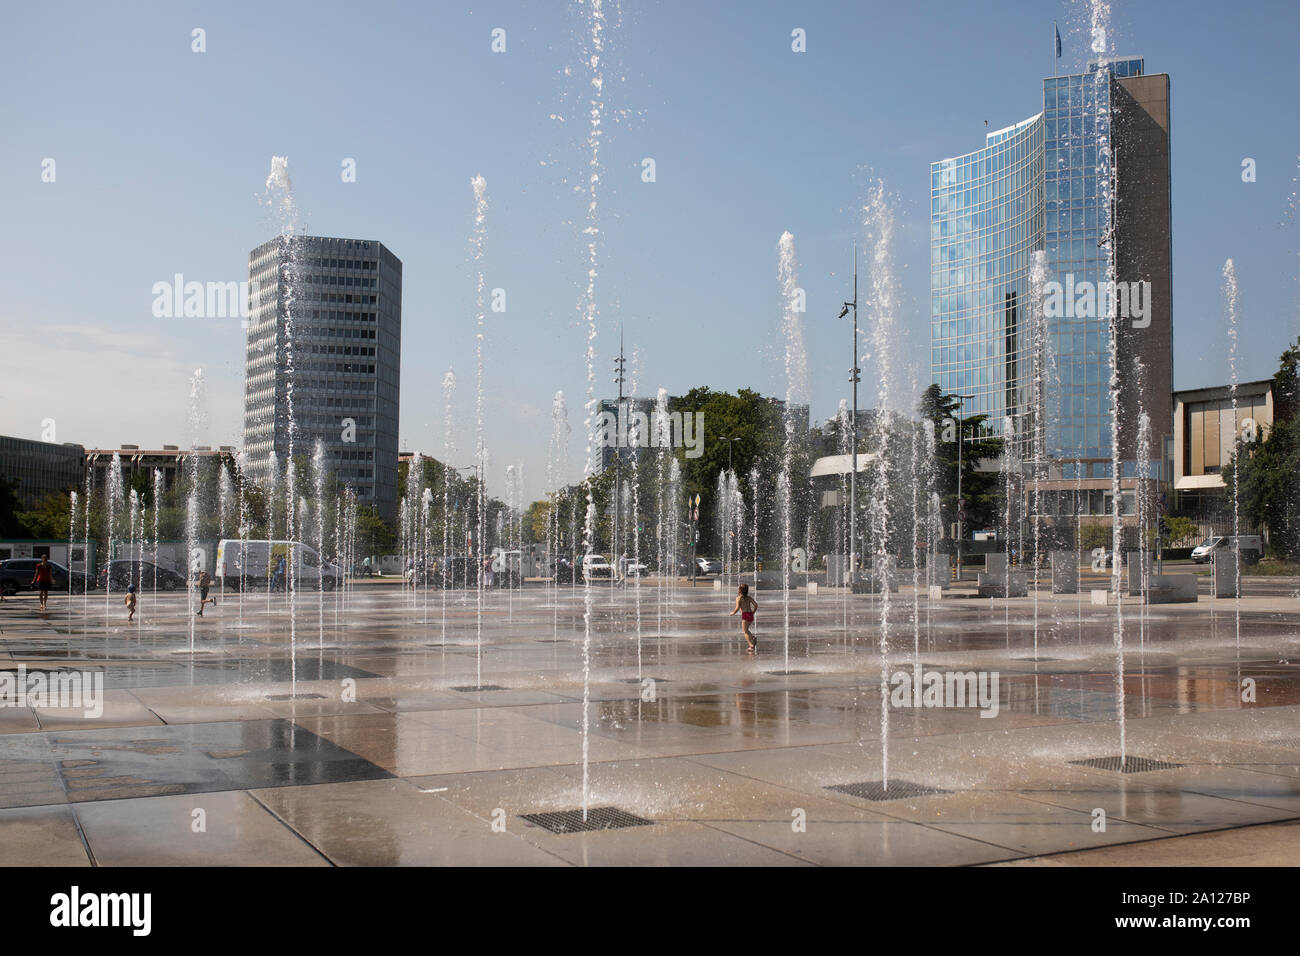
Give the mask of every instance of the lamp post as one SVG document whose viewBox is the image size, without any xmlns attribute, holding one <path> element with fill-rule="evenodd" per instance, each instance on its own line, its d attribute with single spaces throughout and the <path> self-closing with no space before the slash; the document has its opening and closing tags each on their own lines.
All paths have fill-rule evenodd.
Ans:
<svg viewBox="0 0 1300 956">
<path fill-rule="evenodd" d="M 622 449 L 621 447 L 624 397 L 623 388 L 626 380 L 625 373 L 625 361 L 622 326 L 620 328 L 620 351 L 614 363 L 615 376 L 613 380 L 618 387 L 618 397 L 615 411 L 616 433 L 614 456 L 614 465 L 615 481 L 612 522 L 612 538 L 611 542 L 614 569 L 611 575 L 611 599 L 617 582 L 620 559 L 619 553 L 618 518 L 621 507 L 621 480 Z"/>
<path fill-rule="evenodd" d="M 973 400 L 975 396 L 969 395 L 953 395 L 958 401 L 957 433 L 958 471 L 957 480 L 958 520 L 957 553 L 956 557 L 957 581 L 961 581 L 962 569 L 962 544 L 964 537 L 965 503 L 962 494 L 962 438 L 963 422 L 961 412 L 964 408 L 964 400 Z"/>
<path fill-rule="evenodd" d="M 856 571 L 856 480 L 858 469 L 858 456 L 857 452 L 858 438 L 856 421 L 857 387 L 860 380 L 860 369 L 857 365 L 858 310 L 857 267 L 856 240 L 853 245 L 853 301 L 844 303 L 838 318 L 844 318 L 852 310 L 853 315 L 852 330 L 852 364 L 850 370 L 850 381 L 852 385 L 852 396 L 850 412 L 851 438 L 851 456 L 849 522 L 849 563 L 851 584 Z"/>
</svg>

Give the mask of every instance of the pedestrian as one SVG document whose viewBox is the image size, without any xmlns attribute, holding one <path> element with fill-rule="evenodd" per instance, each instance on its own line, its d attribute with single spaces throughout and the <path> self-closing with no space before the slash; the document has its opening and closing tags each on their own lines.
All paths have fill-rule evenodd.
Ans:
<svg viewBox="0 0 1300 956">
<path fill-rule="evenodd" d="M 739 611 L 742 621 L 741 628 L 748 645 L 748 653 L 755 653 L 757 646 L 757 642 L 751 631 L 751 626 L 755 618 L 757 603 L 755 599 L 749 595 L 749 586 L 745 584 L 739 585 L 735 606 L 728 616 L 733 616 Z"/>
<path fill-rule="evenodd" d="M 53 581 L 53 567 L 50 563 L 47 555 L 43 555 L 36 568 L 32 584 L 39 592 L 39 606 L 42 611 L 47 610 L 48 595 Z"/>
<path fill-rule="evenodd" d="M 128 623 L 132 622 L 137 608 L 137 593 L 136 585 L 132 584 L 128 586 L 124 602 L 128 610 Z"/>
<path fill-rule="evenodd" d="M 207 603 L 211 603 L 215 606 L 217 602 L 216 598 L 208 598 L 209 590 L 213 582 L 213 580 L 205 569 L 200 575 L 198 585 L 199 583 L 201 600 L 197 616 L 203 616 L 203 611 L 204 607 Z"/>
<path fill-rule="evenodd" d="M 281 555 L 274 570 L 271 585 L 271 591 L 281 590 L 284 586 L 285 564 L 285 560 L 283 555 Z"/>
<path fill-rule="evenodd" d="M 495 575 L 493 567 L 493 559 L 490 557 L 484 559 L 484 568 L 485 586 L 490 589 L 495 586 Z"/>
</svg>

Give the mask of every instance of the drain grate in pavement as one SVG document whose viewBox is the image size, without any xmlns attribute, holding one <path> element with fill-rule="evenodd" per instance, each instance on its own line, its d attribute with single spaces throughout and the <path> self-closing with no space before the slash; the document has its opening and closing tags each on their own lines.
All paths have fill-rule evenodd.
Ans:
<svg viewBox="0 0 1300 956">
<path fill-rule="evenodd" d="M 669 683 L 668 679 L 648 675 L 638 678 L 639 677 L 618 678 L 617 682 L 632 684 L 640 684 L 644 680 L 650 680 L 657 684 L 664 683 Z"/>
<path fill-rule="evenodd" d="M 587 832 L 630 827 L 652 825 L 652 821 L 637 816 L 614 807 L 597 807 L 588 809 L 587 818 L 583 820 L 583 810 L 575 810 L 522 814 L 521 818 L 533 825 L 542 827 L 552 833 L 561 834 L 577 832 Z"/>
<path fill-rule="evenodd" d="M 474 685 L 454 686 L 449 689 L 460 692 L 475 692 L 504 690 L 508 688 L 499 685 L 491 684 L 484 684 L 482 685 Z"/>
<path fill-rule="evenodd" d="M 326 695 L 311 693 L 301 693 L 297 694 L 287 694 L 269 695 L 264 699 L 277 702 L 299 700 L 312 700 L 327 699 Z"/>
<path fill-rule="evenodd" d="M 1030 657 L 1018 658 L 1014 660 L 1033 663 L 1053 662 L 1060 661 L 1060 658 L 1050 657 L 1034 657 Z"/>
<path fill-rule="evenodd" d="M 1070 761 L 1071 764 L 1085 766 L 1097 769 L 1127 773 L 1140 773 L 1181 768 L 1185 764 L 1165 762 L 1143 757 L 1129 756 L 1125 757 L 1121 768 L 1121 757 L 1117 755 Z"/>
<path fill-rule="evenodd" d="M 1269 743 L 1272 745 L 1296 749 L 1300 749 L 1300 737 L 1289 737 L 1285 738 L 1278 738 L 1270 740 Z"/>
<path fill-rule="evenodd" d="M 900 779 L 890 779 L 887 791 L 881 781 L 868 781 L 848 783 L 829 786 L 826 789 L 873 801 L 882 801 L 949 793 L 950 791 Z"/>
<path fill-rule="evenodd" d="M 803 670 L 775 670 L 765 672 L 765 673 L 776 676 L 789 676 L 806 675 L 814 673 L 814 672 Z"/>
</svg>

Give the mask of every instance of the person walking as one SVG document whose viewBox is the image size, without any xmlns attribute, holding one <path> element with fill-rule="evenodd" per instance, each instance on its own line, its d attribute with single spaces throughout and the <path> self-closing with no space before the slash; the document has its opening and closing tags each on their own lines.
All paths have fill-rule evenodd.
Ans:
<svg viewBox="0 0 1300 956">
<path fill-rule="evenodd" d="M 278 561 L 273 574 L 270 591 L 275 591 L 283 589 L 284 585 L 285 565 L 285 560 L 282 554 Z"/>
<path fill-rule="evenodd" d="M 39 593 L 39 606 L 42 611 L 47 610 L 48 595 L 53 582 L 53 567 L 49 562 L 47 555 L 43 555 L 35 570 L 32 585 Z"/>
<path fill-rule="evenodd" d="M 137 607 L 137 593 L 136 585 L 132 584 L 128 586 L 127 593 L 124 599 L 124 603 L 128 610 L 128 623 L 133 622 Z"/>
<path fill-rule="evenodd" d="M 757 609 L 757 601 L 749 595 L 749 585 L 741 584 L 738 588 L 735 606 L 728 616 L 733 616 L 739 612 L 742 620 L 741 626 L 742 634 L 748 643 L 748 653 L 754 654 L 758 645 L 751 631 L 751 626 L 755 619 L 755 613 Z"/>
</svg>

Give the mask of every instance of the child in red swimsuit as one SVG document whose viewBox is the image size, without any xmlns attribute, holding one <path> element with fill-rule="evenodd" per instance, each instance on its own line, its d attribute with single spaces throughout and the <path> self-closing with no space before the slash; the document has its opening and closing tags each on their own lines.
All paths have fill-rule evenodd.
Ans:
<svg viewBox="0 0 1300 956">
<path fill-rule="evenodd" d="M 739 585 L 735 606 L 728 616 L 733 616 L 739 612 L 742 620 L 742 634 L 748 643 L 748 654 L 756 651 L 757 643 L 750 629 L 755 617 L 757 602 L 748 593 L 749 589 L 747 584 Z"/>
</svg>

